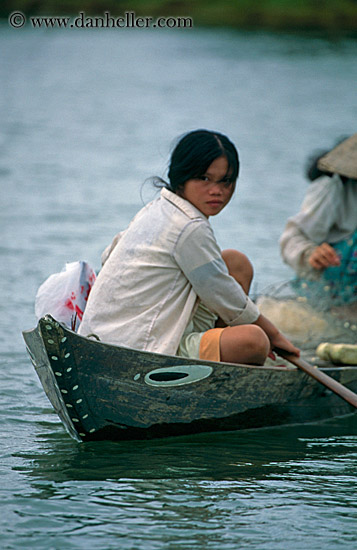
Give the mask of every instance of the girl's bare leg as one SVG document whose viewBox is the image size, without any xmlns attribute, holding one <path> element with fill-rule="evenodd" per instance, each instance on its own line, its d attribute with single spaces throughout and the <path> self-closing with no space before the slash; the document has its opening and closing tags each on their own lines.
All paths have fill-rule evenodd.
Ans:
<svg viewBox="0 0 357 550">
<path fill-rule="evenodd" d="M 237 282 L 241 285 L 246 294 L 248 294 L 253 277 L 253 267 L 250 261 L 246 255 L 236 250 L 232 249 L 227 249 L 222 252 L 222 257 L 226 264 L 230 275 L 235 278 Z"/>
<path fill-rule="evenodd" d="M 240 284 L 246 294 L 248 295 L 250 287 L 253 277 L 253 267 L 250 261 L 246 255 L 236 250 L 232 249 L 227 249 L 222 252 L 222 257 L 226 264 L 230 275 Z M 216 327 L 220 327 L 221 328 L 227 325 L 219 318 L 216 323 Z"/>
<path fill-rule="evenodd" d="M 270 350 L 270 343 L 268 338 L 264 331 L 258 326 L 250 324 L 231 327 L 226 327 L 222 333 L 220 341 L 221 360 L 225 362 L 252 364 L 263 365 Z M 242 287 L 246 294 L 248 294 L 253 277 L 253 268 L 248 258 L 242 253 L 232 249 L 227 249 L 222 252 L 222 256 L 227 266 L 229 273 Z M 225 326 L 222 322 L 218 321 L 217 326 Z"/>
<path fill-rule="evenodd" d="M 255 325 L 240 325 L 232 327 L 226 327 L 222 332 L 220 340 L 220 347 L 221 361 L 226 362 L 263 365 L 270 350 L 270 342 L 264 331 L 259 327 Z"/>
</svg>

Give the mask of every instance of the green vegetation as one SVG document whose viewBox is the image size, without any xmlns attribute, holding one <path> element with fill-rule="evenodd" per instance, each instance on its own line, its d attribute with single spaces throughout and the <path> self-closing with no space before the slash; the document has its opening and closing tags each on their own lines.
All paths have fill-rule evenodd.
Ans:
<svg viewBox="0 0 357 550">
<path fill-rule="evenodd" d="M 298 30 L 348 31 L 357 34 L 357 0 L 189 0 L 39 0 L 2 0 L 0 7 L 0 17 L 5 18 L 13 11 L 20 11 L 28 15 L 77 15 L 80 11 L 84 11 L 86 15 L 101 15 L 108 10 L 112 16 L 121 16 L 126 11 L 134 11 L 137 16 L 184 16 L 192 18 L 194 26 L 228 26 L 238 28 L 259 29 Z"/>
</svg>

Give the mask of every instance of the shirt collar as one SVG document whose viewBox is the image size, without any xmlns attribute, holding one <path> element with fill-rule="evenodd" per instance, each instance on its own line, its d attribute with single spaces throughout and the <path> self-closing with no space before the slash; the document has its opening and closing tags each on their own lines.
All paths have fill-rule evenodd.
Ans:
<svg viewBox="0 0 357 550">
<path fill-rule="evenodd" d="M 199 218 L 208 219 L 203 213 L 194 206 L 190 202 L 176 194 L 170 191 L 166 188 L 161 188 L 161 197 L 167 200 L 172 203 L 187 215 L 191 219 Z"/>
</svg>

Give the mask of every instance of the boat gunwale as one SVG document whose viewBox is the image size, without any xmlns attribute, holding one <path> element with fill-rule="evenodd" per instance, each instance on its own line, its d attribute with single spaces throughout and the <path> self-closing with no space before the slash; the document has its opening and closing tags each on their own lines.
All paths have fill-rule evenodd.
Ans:
<svg viewBox="0 0 357 550">
<path fill-rule="evenodd" d="M 31 329 L 23 330 L 22 335 L 29 334 L 33 332 L 39 331 L 42 339 L 41 323 L 47 320 L 57 323 L 65 331 L 86 342 L 90 342 L 95 345 L 104 346 L 104 348 L 115 350 L 123 350 L 124 352 L 131 353 L 145 357 L 155 357 L 163 359 L 178 360 L 187 365 L 203 365 L 207 364 L 211 366 L 221 367 L 225 366 L 237 368 L 237 367 L 245 369 L 281 371 L 283 372 L 300 371 L 295 365 L 278 366 L 280 365 L 253 365 L 240 363 L 218 362 L 210 360 L 206 360 L 193 358 L 188 358 L 175 355 L 171 355 L 128 347 L 127 346 L 114 344 L 95 339 L 79 334 L 55 319 L 51 315 L 47 315 L 41 318 L 40 318 L 36 326 Z M 45 340 L 43 339 L 44 346 L 47 351 L 47 348 Z"/>
</svg>

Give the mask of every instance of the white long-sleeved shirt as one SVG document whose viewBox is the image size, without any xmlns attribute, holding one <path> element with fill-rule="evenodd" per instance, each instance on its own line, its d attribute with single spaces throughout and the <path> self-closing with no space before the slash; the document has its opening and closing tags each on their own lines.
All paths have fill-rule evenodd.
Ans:
<svg viewBox="0 0 357 550">
<path fill-rule="evenodd" d="M 315 247 L 325 242 L 332 244 L 348 238 L 357 228 L 357 182 L 351 179 L 344 183 L 336 173 L 333 177 L 324 176 L 319 178 L 310 184 L 299 212 L 288 220 L 280 239 L 280 249 L 283 260 L 295 270 L 300 276 L 318 277 L 320 272 L 312 268 L 308 263 L 308 258 Z"/>
<path fill-rule="evenodd" d="M 194 312 L 198 296 L 206 306 L 231 326 L 255 322 L 259 315 L 259 311 L 253 302 L 248 298 L 239 284 L 230 276 L 208 219 L 189 202 L 166 189 L 162 189 L 160 197 L 147 205 L 136 215 L 126 230 L 117 236 L 105 252 L 103 258 L 105 262 L 91 291 L 82 322 L 78 332 L 85 336 L 94 332 L 105 342 L 143 350 L 169 354 L 175 354 L 184 331 Z"/>
</svg>

